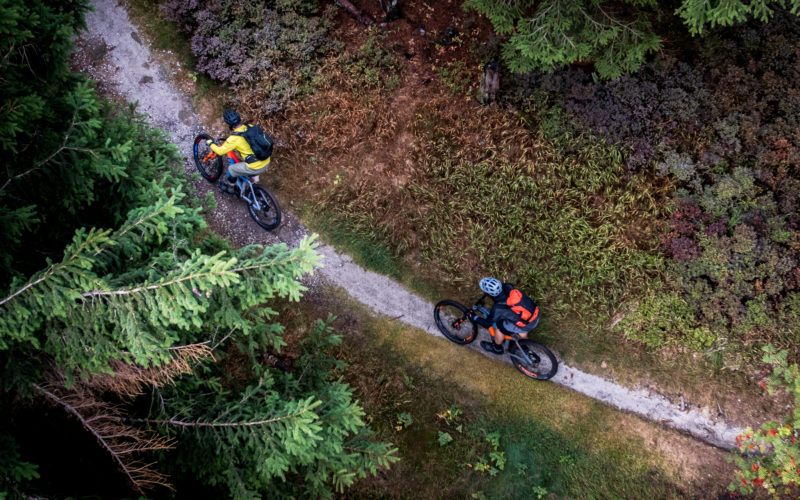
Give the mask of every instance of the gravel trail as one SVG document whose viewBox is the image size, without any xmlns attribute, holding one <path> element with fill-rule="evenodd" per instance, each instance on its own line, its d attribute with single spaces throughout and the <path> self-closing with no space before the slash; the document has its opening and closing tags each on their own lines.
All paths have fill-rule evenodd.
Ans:
<svg viewBox="0 0 800 500">
<path fill-rule="evenodd" d="M 181 151 L 186 161 L 187 174 L 193 172 L 191 144 L 196 134 L 204 130 L 204 126 L 194 112 L 189 98 L 171 85 L 168 77 L 150 57 L 150 51 L 131 23 L 122 2 L 115 0 L 93 0 L 95 10 L 87 15 L 88 32 L 79 50 L 101 52 L 102 58 L 87 68 L 91 75 L 114 93 L 131 102 L 138 102 L 140 112 L 149 116 L 152 123 L 166 131 Z M 685 432 L 712 445 L 727 449 L 733 448 L 735 436 L 743 430 L 710 416 L 717 413 L 706 408 L 683 410 L 663 396 L 644 390 L 632 390 L 600 377 L 583 372 L 562 363 L 554 382 L 620 409 Z M 337 253 L 331 246 L 322 245 L 317 249 L 323 256 L 323 267 L 318 274 L 349 292 L 352 297 L 376 311 L 434 335 L 441 336 L 432 319 L 433 305 L 406 290 L 403 286 L 384 276 L 368 271 L 353 263 L 351 257 Z M 212 190 L 220 207 L 209 217 L 209 224 L 237 245 L 285 243 L 291 247 L 309 233 L 292 214 L 286 214 L 280 227 L 275 232 L 266 232 L 252 221 L 243 202 L 222 193 L 214 186 L 202 181 L 195 184 L 199 197 Z M 270 172 L 262 176 L 262 182 L 269 186 Z M 471 346 L 487 356 L 492 356 L 482 351 L 475 342 Z"/>
</svg>

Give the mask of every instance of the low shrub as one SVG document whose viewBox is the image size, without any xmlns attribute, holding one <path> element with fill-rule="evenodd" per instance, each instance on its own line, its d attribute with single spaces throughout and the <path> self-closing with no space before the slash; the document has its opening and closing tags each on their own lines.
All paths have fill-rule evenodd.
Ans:
<svg viewBox="0 0 800 500">
<path fill-rule="evenodd" d="M 652 171 L 672 179 L 676 186 L 669 223 L 660 237 L 662 252 L 669 258 L 667 284 L 662 294 L 640 302 L 630 323 L 621 323 L 627 334 L 654 347 L 684 343 L 711 352 L 727 352 L 732 358 L 753 359 L 756 347 L 769 341 L 792 350 L 794 357 L 800 355 L 794 334 L 796 320 L 784 317 L 785 301 L 799 289 L 797 252 L 800 247 L 800 218 L 798 214 L 800 145 L 800 20 L 795 16 L 781 14 L 771 24 L 751 24 L 714 31 L 680 56 L 687 62 L 663 55 L 634 74 L 608 82 L 596 82 L 577 69 L 527 77 L 528 105 L 553 137 L 561 134 L 581 136 L 588 130 L 622 147 L 627 173 Z M 682 304 L 677 318 L 647 317 L 643 314 L 672 315 L 679 297 Z M 713 336 L 701 335 L 702 341 L 687 339 L 700 329 L 716 332 Z M 660 332 L 661 323 L 669 324 L 674 332 Z M 677 332 L 676 320 L 684 326 Z"/>
<path fill-rule="evenodd" d="M 496 274 L 546 299 L 549 311 L 594 308 L 600 317 L 609 316 L 620 300 L 660 268 L 662 260 L 648 251 L 658 248 L 654 225 L 659 215 L 653 200 L 660 195 L 641 174 L 626 178 L 618 150 L 600 146 L 580 149 L 576 155 L 563 155 L 522 128 L 487 115 L 467 126 L 460 114 L 439 111 L 440 102 L 434 100 L 412 109 L 412 148 L 403 159 L 414 167 L 402 182 L 387 182 L 366 172 L 363 176 L 330 186 L 317 208 L 345 220 L 351 228 L 371 238 L 383 240 L 398 254 L 412 255 L 437 270 L 439 281 L 455 287 L 474 289 L 480 276 Z M 484 133 L 479 134 L 480 121 L 484 123 Z"/>
<path fill-rule="evenodd" d="M 330 11 L 318 16 L 318 2 L 311 0 L 292 2 L 285 0 L 262 2 L 242 2 L 227 0 L 205 3 L 195 1 L 169 0 L 161 4 L 162 12 L 183 31 L 191 36 L 191 49 L 198 58 L 197 68 L 218 81 L 258 89 L 258 93 L 249 95 L 258 99 L 261 111 L 268 114 L 281 110 L 295 97 L 302 94 L 318 64 L 318 58 L 338 46 L 329 35 L 332 15 Z"/>
</svg>

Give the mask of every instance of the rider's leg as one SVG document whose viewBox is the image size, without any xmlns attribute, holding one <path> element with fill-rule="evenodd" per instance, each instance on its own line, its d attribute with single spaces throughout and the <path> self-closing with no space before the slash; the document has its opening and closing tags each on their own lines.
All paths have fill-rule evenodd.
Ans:
<svg viewBox="0 0 800 500">
<path fill-rule="evenodd" d="M 488 328 L 490 335 L 495 339 L 492 341 L 482 341 L 480 344 L 483 349 L 487 351 L 491 352 L 495 354 L 503 354 L 504 350 L 502 344 L 504 335 L 497 329 L 495 325 L 493 325 Z"/>
<path fill-rule="evenodd" d="M 249 169 L 245 162 L 237 162 L 239 163 L 230 164 L 228 168 L 228 178 L 234 178 L 234 182 L 236 177 L 245 176 L 249 175 Z"/>
<path fill-rule="evenodd" d="M 497 330 L 494 336 L 494 343 L 497 345 L 502 346 L 505 337 L 503 333 L 498 330 Z"/>
<path fill-rule="evenodd" d="M 253 178 L 253 182 L 258 182 L 260 174 L 266 171 L 269 165 L 267 165 L 259 169 L 252 169 L 244 162 L 239 162 L 229 166 L 229 175 L 232 175 L 236 177 L 241 176 L 248 176 Z"/>
</svg>

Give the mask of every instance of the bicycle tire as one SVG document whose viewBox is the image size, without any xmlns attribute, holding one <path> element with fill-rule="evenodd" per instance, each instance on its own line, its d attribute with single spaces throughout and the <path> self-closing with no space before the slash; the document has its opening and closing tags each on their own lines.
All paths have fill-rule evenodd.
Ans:
<svg viewBox="0 0 800 500">
<path fill-rule="evenodd" d="M 465 345 L 474 341 L 477 336 L 477 324 L 467 317 L 468 308 L 456 301 L 450 300 L 442 300 L 434 307 L 434 318 L 438 328 L 444 336 L 453 342 L 461 345 Z M 468 320 L 471 327 L 464 328 L 464 320 Z"/>
<path fill-rule="evenodd" d="M 558 369 L 558 362 L 555 356 L 547 347 L 529 340 L 524 339 L 519 341 L 522 348 L 525 349 L 529 356 L 539 358 L 539 362 L 531 364 L 524 363 L 518 358 L 513 356 L 516 351 L 516 346 L 512 343 L 509 351 L 512 364 L 524 375 L 537 380 L 547 380 L 553 377 L 556 373 Z"/>
<path fill-rule="evenodd" d="M 194 139 L 193 148 L 193 154 L 195 166 L 203 178 L 212 183 L 216 183 L 220 176 L 223 165 L 221 156 L 215 156 L 214 158 L 203 161 L 211 151 L 209 146 L 204 141 L 213 139 L 208 134 L 200 134 Z"/>
<path fill-rule="evenodd" d="M 253 193 L 263 209 L 257 211 L 252 204 L 248 203 L 248 209 L 251 215 L 258 225 L 267 230 L 271 230 L 277 227 L 281 221 L 281 211 L 277 201 L 269 191 L 258 185 L 253 184 Z"/>
</svg>

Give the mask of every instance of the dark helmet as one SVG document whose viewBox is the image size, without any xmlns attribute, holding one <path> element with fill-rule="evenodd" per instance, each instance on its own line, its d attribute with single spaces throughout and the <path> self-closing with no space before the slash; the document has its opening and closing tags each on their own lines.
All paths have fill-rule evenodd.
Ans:
<svg viewBox="0 0 800 500">
<path fill-rule="evenodd" d="M 224 122 L 230 126 L 228 127 L 234 128 L 240 124 L 241 124 L 241 118 L 238 112 L 231 110 L 226 110 L 223 114 L 223 118 Z"/>
</svg>

